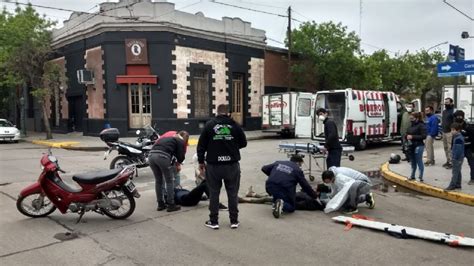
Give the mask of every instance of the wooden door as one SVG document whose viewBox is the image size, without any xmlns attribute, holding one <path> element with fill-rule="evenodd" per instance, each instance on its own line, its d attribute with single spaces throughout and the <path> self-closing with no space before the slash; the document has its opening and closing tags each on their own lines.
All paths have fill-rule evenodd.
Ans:
<svg viewBox="0 0 474 266">
<path fill-rule="evenodd" d="M 242 125 L 243 121 L 243 75 L 241 74 L 235 74 L 233 75 L 232 86 L 232 98 L 231 103 L 232 101 L 231 111 L 232 117 L 235 121 L 241 125 Z"/>
<path fill-rule="evenodd" d="M 129 124 L 130 128 L 142 128 L 146 125 L 151 123 L 151 89 L 150 84 L 129 84 Z"/>
<path fill-rule="evenodd" d="M 210 116 L 210 104 L 211 104 L 209 92 L 209 74 L 207 69 L 194 69 L 193 81 L 194 101 L 194 117 L 199 118 L 205 118 Z"/>
</svg>

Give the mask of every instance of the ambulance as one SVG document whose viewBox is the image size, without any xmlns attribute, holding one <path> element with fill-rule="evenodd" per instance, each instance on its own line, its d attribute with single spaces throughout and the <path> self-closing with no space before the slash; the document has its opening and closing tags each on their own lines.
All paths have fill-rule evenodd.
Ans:
<svg viewBox="0 0 474 266">
<path fill-rule="evenodd" d="M 400 113 L 403 108 L 399 98 L 395 93 L 388 91 L 373 91 L 355 90 L 350 89 L 338 90 L 320 91 L 316 93 L 315 112 L 320 108 L 325 108 L 329 114 L 329 118 L 333 120 L 336 124 L 338 129 L 338 134 L 341 142 L 353 145 L 359 150 L 364 150 L 369 142 L 380 142 L 391 141 L 400 139 L 399 129 Z M 312 139 L 322 141 L 324 141 L 324 129 L 323 120 L 322 122 L 314 112 L 313 117 Z"/>
<path fill-rule="evenodd" d="M 314 112 L 314 108 L 315 94 L 303 92 L 285 92 L 281 93 L 266 94 L 262 96 L 262 132 L 274 132 L 285 137 L 311 138 L 312 126 L 312 116 Z"/>
</svg>

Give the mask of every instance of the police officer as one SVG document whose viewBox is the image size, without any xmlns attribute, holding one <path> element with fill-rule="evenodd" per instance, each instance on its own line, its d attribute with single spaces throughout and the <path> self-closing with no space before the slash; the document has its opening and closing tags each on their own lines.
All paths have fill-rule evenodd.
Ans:
<svg viewBox="0 0 474 266">
<path fill-rule="evenodd" d="M 239 225 L 238 216 L 238 193 L 240 185 L 240 149 L 246 147 L 247 143 L 246 137 L 242 129 L 229 115 L 229 110 L 227 105 L 219 105 L 217 108 L 217 116 L 213 119 L 207 122 L 203 131 L 200 136 L 197 148 L 199 167 L 201 172 L 206 171 L 206 178 L 209 190 L 209 204 L 210 218 L 204 225 L 213 229 L 218 229 L 219 195 L 223 181 L 224 183 L 228 198 L 229 215 L 232 229 L 236 229 Z"/>
<path fill-rule="evenodd" d="M 327 150 L 328 154 L 326 159 L 327 167 L 328 168 L 335 166 L 339 167 L 340 165 L 342 153 L 342 147 L 339 141 L 337 126 L 333 120 L 328 118 L 328 114 L 327 110 L 323 108 L 319 108 L 316 113 L 321 121 L 323 121 L 324 125 L 325 143 L 324 145 Z"/>
</svg>

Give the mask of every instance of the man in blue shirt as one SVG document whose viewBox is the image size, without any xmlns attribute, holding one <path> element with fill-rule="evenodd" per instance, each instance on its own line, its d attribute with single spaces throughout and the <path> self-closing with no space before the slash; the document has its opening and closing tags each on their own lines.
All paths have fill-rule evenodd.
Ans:
<svg viewBox="0 0 474 266">
<path fill-rule="evenodd" d="M 427 130 L 427 137 L 425 141 L 425 143 L 427 154 L 427 160 L 425 163 L 426 166 L 433 165 L 435 164 L 434 153 L 433 145 L 434 143 L 435 138 L 438 134 L 438 120 L 436 116 L 434 114 L 434 110 L 432 106 L 427 106 L 425 109 L 425 114 L 428 119 L 426 128 Z"/>
</svg>

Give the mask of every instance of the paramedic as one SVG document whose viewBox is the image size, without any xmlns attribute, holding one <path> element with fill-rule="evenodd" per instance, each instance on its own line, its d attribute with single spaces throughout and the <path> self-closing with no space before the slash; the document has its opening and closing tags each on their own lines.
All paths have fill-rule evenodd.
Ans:
<svg viewBox="0 0 474 266">
<path fill-rule="evenodd" d="M 268 194 L 272 196 L 273 208 L 273 215 L 275 218 L 279 218 L 282 212 L 291 213 L 295 211 L 296 207 L 296 187 L 298 183 L 301 187 L 303 192 L 304 192 L 311 198 L 308 200 L 314 200 L 317 198 L 317 194 L 308 183 L 304 176 L 301 166 L 303 163 L 303 158 L 299 155 L 293 155 L 290 159 L 290 161 L 277 161 L 271 164 L 263 166 L 261 170 L 268 176 L 265 187 Z"/>
<path fill-rule="evenodd" d="M 346 199 L 339 203 L 333 211 L 337 210 L 342 207 L 345 214 L 358 213 L 357 204 L 365 202 L 371 210 L 375 207 L 375 202 L 373 194 L 370 192 L 371 186 L 371 181 L 367 176 L 353 169 L 344 167 L 332 167 L 322 173 L 322 179 L 325 184 L 330 186 L 332 191 L 328 198 L 335 199 L 338 193 L 347 193 Z M 346 184 L 348 187 L 350 183 L 350 188 L 344 190 L 343 188 Z M 331 205 L 331 201 L 329 201 L 326 206 Z"/>
<path fill-rule="evenodd" d="M 324 125 L 325 143 L 324 145 L 327 150 L 328 154 L 326 159 L 327 167 L 335 166 L 339 167 L 341 159 L 342 151 L 342 147 L 339 141 L 338 130 L 336 125 L 333 120 L 328 118 L 328 114 L 327 110 L 323 108 L 319 108 L 316 113 L 321 121 L 323 121 Z"/>
</svg>

